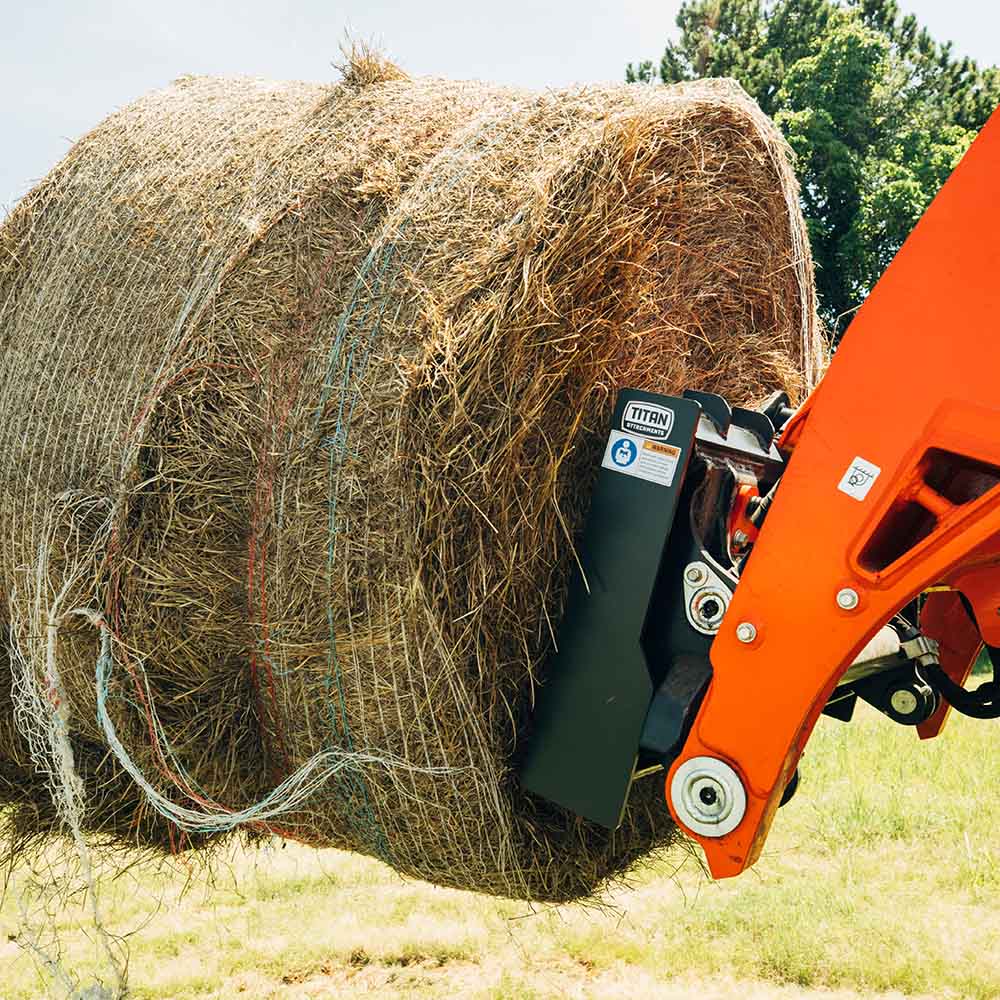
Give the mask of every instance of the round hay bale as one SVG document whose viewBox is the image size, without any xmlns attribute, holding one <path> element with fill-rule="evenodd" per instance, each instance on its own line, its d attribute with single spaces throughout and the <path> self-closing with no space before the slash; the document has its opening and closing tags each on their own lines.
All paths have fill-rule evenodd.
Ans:
<svg viewBox="0 0 1000 1000">
<path fill-rule="evenodd" d="M 621 829 L 611 833 L 522 792 L 514 773 L 563 598 L 616 389 L 706 389 L 746 403 L 782 387 L 797 397 L 816 379 L 821 353 L 808 249 L 787 150 L 769 121 L 732 81 L 671 87 L 605 86 L 540 93 L 407 77 L 369 55 L 336 86 L 188 77 L 117 112 L 83 139 L 0 228 L 0 516 L 5 527 L 0 566 L 11 657 L 0 673 L 0 788 L 19 836 L 55 825 L 60 811 L 41 804 L 40 782 L 62 732 L 71 741 L 87 829 L 121 843 L 188 846 L 240 825 L 377 855 L 404 872 L 444 884 L 530 899 L 565 900 L 582 896 L 676 835 L 656 779 L 637 783 Z M 333 759 L 304 797 L 287 794 L 283 782 Z M 210 817 L 189 824 L 173 805 Z"/>
</svg>

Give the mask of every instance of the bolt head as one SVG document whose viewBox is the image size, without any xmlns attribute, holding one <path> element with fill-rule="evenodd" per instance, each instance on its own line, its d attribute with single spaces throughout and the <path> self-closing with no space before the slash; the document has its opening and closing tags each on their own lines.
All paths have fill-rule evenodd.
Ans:
<svg viewBox="0 0 1000 1000">
<path fill-rule="evenodd" d="M 836 602 L 839 607 L 844 610 L 852 610 L 857 608 L 860 599 L 858 593 L 851 588 L 843 588 L 836 594 Z"/>
<path fill-rule="evenodd" d="M 918 709 L 918 700 L 916 695 L 910 690 L 904 688 L 894 691 L 890 699 L 891 705 L 894 710 L 901 715 L 906 716 L 912 715 Z"/>
<path fill-rule="evenodd" d="M 736 635 L 738 640 L 743 643 L 751 643 L 756 639 L 757 633 L 756 627 L 751 622 L 740 622 L 736 628 Z"/>
<path fill-rule="evenodd" d="M 701 583 L 706 577 L 705 571 L 699 565 L 692 565 L 687 568 L 686 573 L 686 578 L 690 583 L 695 584 Z"/>
</svg>

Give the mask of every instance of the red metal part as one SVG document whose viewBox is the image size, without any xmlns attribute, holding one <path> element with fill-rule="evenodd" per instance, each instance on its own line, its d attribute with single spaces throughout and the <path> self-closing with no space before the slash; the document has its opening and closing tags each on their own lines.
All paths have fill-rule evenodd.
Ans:
<svg viewBox="0 0 1000 1000">
<path fill-rule="evenodd" d="M 749 545 L 755 542 L 760 531 L 749 517 L 749 505 L 751 500 L 759 498 L 758 481 L 749 473 L 733 470 L 738 480 L 729 519 L 728 532 L 730 543 L 736 551 L 742 551 Z"/>
<path fill-rule="evenodd" d="M 966 591 L 988 642 L 1000 642 L 1000 410 L 997 386 L 1000 370 L 1000 212 L 1000 112 L 991 119 L 861 309 L 821 383 L 783 435 L 782 448 L 792 451 L 787 468 L 711 652 L 714 677 L 682 752 L 667 776 L 667 790 L 679 765 L 698 755 L 721 759 L 735 769 L 746 789 L 747 807 L 740 825 L 723 837 L 696 836 L 716 878 L 738 874 L 758 858 L 783 791 L 830 693 L 869 638 L 898 610 L 932 585 L 948 584 Z M 955 607 L 933 600 L 931 630 L 949 630 Z M 956 632 L 952 677 L 962 672 L 958 660 L 972 658 L 967 634 Z M 741 642 L 736 631 L 741 622 L 754 625 L 753 641 Z M 858 596 L 855 606 L 841 607 L 837 594 L 850 591 Z"/>
<path fill-rule="evenodd" d="M 942 669 L 958 684 L 964 684 L 971 673 L 982 646 L 982 640 L 978 627 L 965 608 L 958 593 L 947 591 L 928 594 L 921 610 L 920 625 L 922 632 L 939 643 L 939 659 Z M 948 703 L 943 701 L 935 714 L 916 728 L 921 739 L 929 739 L 938 735 L 943 727 L 950 712 Z"/>
</svg>

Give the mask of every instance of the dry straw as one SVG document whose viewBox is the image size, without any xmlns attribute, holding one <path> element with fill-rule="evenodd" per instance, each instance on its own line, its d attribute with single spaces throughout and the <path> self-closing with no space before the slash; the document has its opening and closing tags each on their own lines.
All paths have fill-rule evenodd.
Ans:
<svg viewBox="0 0 1000 1000">
<path fill-rule="evenodd" d="M 0 545 L 0 583 L 9 659 L 0 664 L 0 792 L 12 858 L 64 819 L 67 784 L 93 842 L 178 849 L 205 844 L 234 825 L 376 854 L 403 871 L 444 884 L 546 901 L 578 898 L 675 837 L 657 780 L 638 785 L 620 830 L 612 834 L 522 793 L 514 771 L 552 638 L 615 389 L 715 389 L 742 403 L 782 386 L 797 397 L 816 377 L 820 356 L 809 256 L 786 147 L 760 110 L 730 81 L 672 87 L 606 86 L 540 93 L 408 77 L 369 52 L 360 54 L 338 86 L 185 78 L 113 115 L 81 141 L 0 228 Z M 280 791 L 328 763 L 306 797 Z"/>
</svg>

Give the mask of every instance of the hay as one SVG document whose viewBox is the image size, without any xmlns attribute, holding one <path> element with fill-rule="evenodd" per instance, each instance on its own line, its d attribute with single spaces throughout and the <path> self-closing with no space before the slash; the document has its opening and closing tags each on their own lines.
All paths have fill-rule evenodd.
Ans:
<svg viewBox="0 0 1000 1000">
<path fill-rule="evenodd" d="M 687 387 L 720 391 L 741 403 L 783 386 L 796 397 L 815 380 L 820 357 L 809 256 L 786 149 L 770 123 L 736 85 L 722 80 L 672 88 L 608 86 L 536 94 L 478 84 L 409 79 L 369 52 L 350 65 L 340 86 L 186 78 L 114 114 L 79 143 L 0 228 L 0 521 L 5 527 L 0 568 L 11 659 L 0 663 L 0 789 L 13 853 L 66 818 L 42 787 L 67 797 L 53 761 L 61 725 L 71 746 L 85 828 L 99 841 L 177 849 L 204 845 L 238 826 L 376 854 L 401 871 L 444 884 L 543 901 L 579 898 L 675 835 L 656 779 L 638 784 L 620 830 L 612 834 L 520 792 L 513 773 L 560 608 L 615 389 L 624 385 L 670 392 Z M 305 800 L 284 788 L 307 767 L 324 769 Z"/>
</svg>

